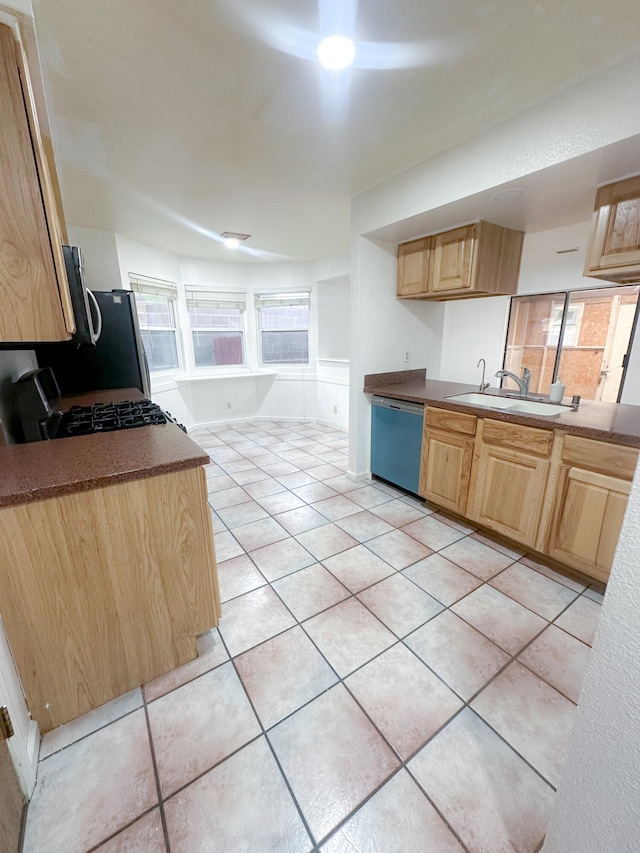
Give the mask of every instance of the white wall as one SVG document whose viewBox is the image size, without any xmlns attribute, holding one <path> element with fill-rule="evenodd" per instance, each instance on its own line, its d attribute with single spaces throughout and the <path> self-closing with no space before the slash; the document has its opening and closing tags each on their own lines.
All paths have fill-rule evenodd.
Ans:
<svg viewBox="0 0 640 853">
<path fill-rule="evenodd" d="M 370 466 L 370 405 L 362 391 L 365 374 L 426 367 L 428 377 L 439 376 L 445 311 L 444 304 L 396 299 L 396 246 L 390 243 L 370 240 L 354 232 L 352 242 L 350 298 L 351 328 L 350 393 L 350 448 L 349 475 L 360 479 L 368 474 Z M 409 351 L 409 362 L 404 362 L 404 354 Z"/>
<path fill-rule="evenodd" d="M 316 382 L 316 418 L 321 421 L 346 430 L 349 426 L 349 361 L 324 360 L 319 358 L 318 363 Z"/>
<path fill-rule="evenodd" d="M 338 278 L 320 283 L 317 289 L 318 317 L 318 357 L 324 359 L 349 359 L 350 341 L 349 276 L 342 276 Z"/>
<path fill-rule="evenodd" d="M 466 142 L 451 148 L 355 197 L 352 201 L 352 222 L 358 234 L 363 234 L 450 203 L 601 148 L 640 133 L 640 112 L 637 108 L 637 92 L 640 75 L 640 55 L 637 54 L 564 90 L 514 118 L 493 127 Z"/>
<path fill-rule="evenodd" d="M 637 469 L 604 601 L 598 630 L 577 709 L 569 751 L 544 846 L 544 853 L 632 853 L 639 849 L 640 831 L 640 566 L 640 469 Z"/>
<path fill-rule="evenodd" d="M 68 234 L 70 245 L 80 246 L 85 264 L 85 276 L 87 287 L 91 290 L 105 291 L 122 288 L 116 236 L 113 232 L 96 229 L 73 226 L 68 226 Z"/>
<path fill-rule="evenodd" d="M 180 261 L 177 256 L 131 240 L 117 233 L 115 237 L 117 248 L 121 287 L 129 290 L 129 274 L 137 274 L 172 282 L 178 282 L 180 273 Z"/>
</svg>

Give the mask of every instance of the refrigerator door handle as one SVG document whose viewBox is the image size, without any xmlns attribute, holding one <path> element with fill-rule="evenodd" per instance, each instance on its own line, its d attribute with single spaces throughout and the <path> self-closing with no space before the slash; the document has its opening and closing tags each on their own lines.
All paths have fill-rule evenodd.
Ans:
<svg viewBox="0 0 640 853">
<path fill-rule="evenodd" d="M 89 314 L 89 318 L 92 329 L 91 337 L 94 344 L 99 340 L 102 332 L 102 315 L 97 300 L 92 291 L 87 289 L 87 294 L 94 308 L 96 317 L 96 323 L 94 327 L 93 318 L 90 309 Z"/>
</svg>

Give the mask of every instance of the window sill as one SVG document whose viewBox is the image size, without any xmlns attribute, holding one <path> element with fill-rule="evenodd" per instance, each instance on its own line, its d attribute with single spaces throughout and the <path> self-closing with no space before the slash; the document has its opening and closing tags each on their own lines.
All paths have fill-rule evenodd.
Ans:
<svg viewBox="0 0 640 853">
<path fill-rule="evenodd" d="M 174 381 L 178 384 L 185 383 L 216 380 L 256 378 L 265 377 L 272 377 L 277 375 L 277 371 L 263 371 L 261 372 L 213 373 L 192 374 L 176 377 Z"/>
</svg>

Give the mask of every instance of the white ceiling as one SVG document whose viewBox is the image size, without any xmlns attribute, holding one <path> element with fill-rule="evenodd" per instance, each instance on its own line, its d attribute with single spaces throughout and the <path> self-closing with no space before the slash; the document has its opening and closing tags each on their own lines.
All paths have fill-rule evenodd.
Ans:
<svg viewBox="0 0 640 853">
<path fill-rule="evenodd" d="M 309 260 L 338 253 L 349 245 L 350 196 L 546 98 L 567 85 L 640 50 L 640 17 L 636 0 L 547 0 L 538 3 L 521 0 L 368 0 L 359 5 L 352 0 L 33 0 L 35 23 L 66 218 L 70 224 L 110 230 L 179 255 L 226 260 Z M 350 11 L 362 63 L 386 68 L 357 68 L 331 74 L 306 57 L 333 16 Z M 223 230 L 251 233 L 246 252 L 234 255 L 216 239 Z"/>
</svg>

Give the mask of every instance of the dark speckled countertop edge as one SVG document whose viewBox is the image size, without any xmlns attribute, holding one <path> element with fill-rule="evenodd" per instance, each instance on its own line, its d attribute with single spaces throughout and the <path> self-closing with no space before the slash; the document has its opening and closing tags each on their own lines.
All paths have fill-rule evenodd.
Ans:
<svg viewBox="0 0 640 853">
<path fill-rule="evenodd" d="M 203 466 L 210 462 L 209 455 L 175 424 L 163 424 L 118 431 L 0 447 L 0 508 L 15 506 L 152 477 Z M 80 402 L 93 402 L 92 395 L 104 401 L 108 399 L 140 399 L 143 395 L 130 389 L 119 389 L 115 391 L 86 396 Z"/>
<path fill-rule="evenodd" d="M 486 418 L 544 429 L 560 429 L 575 435 L 640 448 L 640 407 L 613 403 L 582 402 L 576 412 L 567 408 L 567 413 L 551 417 L 510 412 L 461 403 L 446 398 L 454 395 L 478 391 L 479 386 L 438 380 L 425 380 L 375 385 L 363 388 L 364 393 L 426 404 L 453 411 L 458 411 Z M 490 388 L 485 393 L 499 395 L 503 393 L 500 389 Z"/>
</svg>

